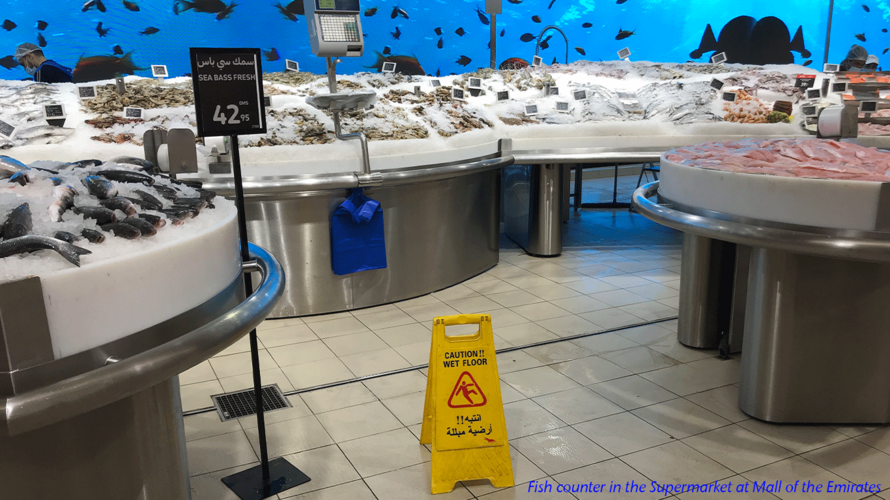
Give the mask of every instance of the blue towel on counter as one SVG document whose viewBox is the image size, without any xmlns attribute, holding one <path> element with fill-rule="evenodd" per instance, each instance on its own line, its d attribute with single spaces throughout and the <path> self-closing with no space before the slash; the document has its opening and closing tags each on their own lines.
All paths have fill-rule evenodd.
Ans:
<svg viewBox="0 0 890 500">
<path fill-rule="evenodd" d="M 383 210 L 380 203 L 363 195 L 361 187 L 351 190 L 350 196 L 334 211 L 331 224 L 332 238 L 332 267 L 335 274 L 344 275 L 362 271 L 387 268 L 383 219 Z"/>
</svg>

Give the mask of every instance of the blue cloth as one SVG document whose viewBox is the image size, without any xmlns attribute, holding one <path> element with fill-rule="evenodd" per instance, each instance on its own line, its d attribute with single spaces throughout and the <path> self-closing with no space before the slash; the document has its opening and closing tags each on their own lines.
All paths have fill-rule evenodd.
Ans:
<svg viewBox="0 0 890 500">
<path fill-rule="evenodd" d="M 361 187 L 352 190 L 349 197 L 334 211 L 331 224 L 332 238 L 332 267 L 335 274 L 344 275 L 362 271 L 387 268 L 386 258 L 383 216 L 383 210 L 380 203 L 363 195 Z"/>
<path fill-rule="evenodd" d="M 61 65 L 53 60 L 47 60 L 41 64 L 34 79 L 36 82 L 47 83 L 71 83 L 73 80 L 73 73 L 71 69 Z"/>
</svg>

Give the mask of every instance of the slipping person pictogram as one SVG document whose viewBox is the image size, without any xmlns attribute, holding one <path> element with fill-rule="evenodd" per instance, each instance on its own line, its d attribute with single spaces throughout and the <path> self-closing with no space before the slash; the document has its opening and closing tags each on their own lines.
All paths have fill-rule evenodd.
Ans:
<svg viewBox="0 0 890 500">
<path fill-rule="evenodd" d="M 452 408 L 460 408 L 484 406 L 488 400 L 470 373 L 465 371 L 460 375 L 448 401 L 448 406 Z M 476 396 L 475 400 L 472 396 Z"/>
</svg>

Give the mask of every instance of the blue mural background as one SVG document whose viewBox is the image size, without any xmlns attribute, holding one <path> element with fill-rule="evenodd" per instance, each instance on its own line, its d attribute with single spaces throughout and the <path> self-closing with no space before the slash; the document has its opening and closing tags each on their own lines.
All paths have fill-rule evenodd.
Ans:
<svg viewBox="0 0 890 500">
<path fill-rule="evenodd" d="M 274 0 L 240 0 L 225 19 L 218 20 L 216 15 L 189 10 L 175 14 L 174 4 L 183 0 L 129 0 L 140 8 L 138 12 L 126 8 L 122 0 L 103 0 L 107 12 L 99 12 L 95 6 L 82 13 L 83 0 L 54 0 L 49 3 L 30 0 L 7 0 L 0 16 L 17 25 L 10 30 L 0 29 L 0 44 L 9 55 L 20 42 L 37 42 L 38 33 L 45 38 L 47 56 L 73 68 L 81 57 L 111 55 L 114 45 L 131 54 L 136 66 L 147 68 L 152 64 L 167 64 L 172 76 L 188 73 L 188 47 L 198 46 L 275 48 L 280 60 L 264 62 L 264 71 L 282 71 L 285 58 L 299 61 L 303 70 L 323 73 L 324 61 L 311 55 L 304 16 L 290 20 L 279 11 Z M 828 0 L 792 0 L 765 2 L 662 0 L 627 0 L 620 4 L 613 0 L 523 0 L 518 5 L 504 0 L 503 13 L 497 17 L 498 34 L 497 62 L 514 56 L 530 61 L 535 51 L 535 42 L 522 42 L 522 34 L 538 35 L 546 25 L 558 26 L 568 35 L 568 62 L 579 60 L 615 60 L 617 51 L 627 46 L 632 52 L 631 60 L 684 63 L 697 48 L 708 23 L 716 36 L 732 18 L 745 15 L 758 19 L 772 15 L 784 21 L 791 36 L 801 27 L 809 59 L 794 51 L 795 63 L 812 60 L 813 67 L 821 67 L 828 16 Z M 342 75 L 374 68 L 378 52 L 416 57 L 426 74 L 460 73 L 489 65 L 488 43 L 490 28 L 480 21 L 476 8 L 484 10 L 484 0 L 370 0 L 362 3 L 362 10 L 378 8 L 374 16 L 362 16 L 367 51 L 362 58 L 348 58 L 337 68 Z M 829 60 L 839 63 L 859 32 L 865 34 L 867 42 L 858 42 L 879 55 L 890 43 L 890 36 L 880 30 L 889 25 L 890 5 L 886 2 L 836 0 Z M 545 62 L 565 62 L 566 42 L 552 30 L 548 48 L 540 52 Z M 0 69 L 0 78 L 25 78 L 22 68 Z M 391 17 L 394 6 L 406 11 L 409 18 Z M 634 32 L 627 39 L 615 40 L 620 29 Z M 437 26 L 442 28 L 442 49 L 437 48 Z M 109 32 L 101 38 L 96 29 L 99 22 Z M 139 34 L 151 26 L 160 30 L 153 35 Z M 35 27 L 39 19 L 49 24 L 42 32 Z M 396 41 L 391 33 L 398 27 L 402 35 Z M 471 61 L 465 66 L 457 63 L 464 56 Z M 706 61 L 711 54 L 706 52 L 698 61 Z M 148 70 L 135 72 L 149 77 Z M 463 27 L 463 37 L 454 32 Z"/>
</svg>

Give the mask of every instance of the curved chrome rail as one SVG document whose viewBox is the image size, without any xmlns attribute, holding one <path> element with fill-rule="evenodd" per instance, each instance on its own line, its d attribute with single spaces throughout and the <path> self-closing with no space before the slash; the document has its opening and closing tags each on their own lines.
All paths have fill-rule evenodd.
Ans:
<svg viewBox="0 0 890 500">
<path fill-rule="evenodd" d="M 861 232 L 862 237 L 852 237 L 841 234 L 830 234 L 800 230 L 783 229 L 717 219 L 696 215 L 655 203 L 648 199 L 658 194 L 659 182 L 655 181 L 638 188 L 632 195 L 632 205 L 639 213 L 660 224 L 682 231 L 713 239 L 756 247 L 783 250 L 789 252 L 850 260 L 858 260 L 876 262 L 890 262 L 890 242 L 885 234 L 875 234 L 875 239 L 867 238 L 868 232 Z"/>
<path fill-rule="evenodd" d="M 278 261 L 261 247 L 250 244 L 250 252 L 264 278 L 262 283 L 251 296 L 224 315 L 178 338 L 133 356 L 74 377 L 5 399 L 5 410 L 0 417 L 0 436 L 15 436 L 77 416 L 128 397 L 173 377 L 225 349 L 262 322 L 272 309 L 284 290 L 284 274 Z"/>
<path fill-rule="evenodd" d="M 538 56 L 542 37 L 548 30 L 553 29 L 559 32 L 563 36 L 566 43 L 566 55 L 565 60 L 568 65 L 568 58 L 569 50 L 568 39 L 564 32 L 561 29 L 554 25 L 548 25 L 542 30 L 537 39 L 536 46 L 535 56 Z"/>
</svg>

